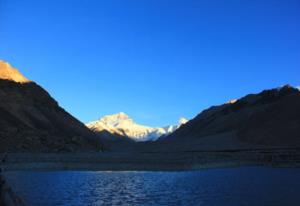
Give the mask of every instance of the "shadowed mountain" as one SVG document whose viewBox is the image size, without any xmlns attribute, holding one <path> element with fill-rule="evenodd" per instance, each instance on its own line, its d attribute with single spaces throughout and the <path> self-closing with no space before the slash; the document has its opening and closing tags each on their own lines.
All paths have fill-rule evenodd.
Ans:
<svg viewBox="0 0 300 206">
<path fill-rule="evenodd" d="M 300 94 L 299 90 L 287 85 L 278 89 L 266 90 L 258 94 L 250 94 L 238 100 L 228 102 L 220 106 L 214 106 L 204 111 L 160 142 L 162 144 L 168 143 L 168 148 L 178 150 L 218 150 L 252 148 L 289 147 L 300 147 Z"/>
<path fill-rule="evenodd" d="M 17 152 L 29 151 L 30 152 L 59 152 L 82 151 L 98 151 L 102 148 L 96 135 L 92 132 L 83 124 L 72 116 L 59 106 L 57 102 L 42 88 L 34 82 L 30 81 L 13 68 L 6 62 L 0 61 L 0 148 L 0 152 L 10 151 Z"/>
</svg>

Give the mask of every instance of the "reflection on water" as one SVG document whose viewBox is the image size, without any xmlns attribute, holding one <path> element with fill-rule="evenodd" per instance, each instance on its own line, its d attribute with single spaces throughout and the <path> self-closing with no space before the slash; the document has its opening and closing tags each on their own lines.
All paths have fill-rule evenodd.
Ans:
<svg viewBox="0 0 300 206">
<path fill-rule="evenodd" d="M 274 205 L 283 206 L 293 205 L 297 206 L 300 205 L 300 169 L 278 169 L 254 167 L 250 168 L 213 169 L 194 172 L 70 172 L 66 171 L 60 172 L 8 172 L 6 175 L 9 181 L 13 186 L 14 190 L 24 198 L 28 205 L 36 206 L 59 205 L 67 206 L 98 205 L 128 205 L 132 206 L 139 205 L 201 205 L 208 206 L 213 205 L 240 206 L 247 205 L 251 206 L 256 205 Z"/>
</svg>

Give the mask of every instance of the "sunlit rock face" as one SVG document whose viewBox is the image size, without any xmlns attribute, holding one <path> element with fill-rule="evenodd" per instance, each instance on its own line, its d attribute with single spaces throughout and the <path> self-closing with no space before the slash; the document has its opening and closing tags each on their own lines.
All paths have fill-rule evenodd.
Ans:
<svg viewBox="0 0 300 206">
<path fill-rule="evenodd" d="M 18 70 L 14 68 L 8 63 L 4 61 L 0 60 L 0 79 L 14 81 L 14 82 L 23 83 L 27 83 L 31 81 L 29 80 L 21 74 Z"/>
<path fill-rule="evenodd" d="M 105 116 L 96 121 L 88 123 L 87 126 L 92 130 L 98 132 L 107 131 L 112 134 L 116 134 L 127 137 L 135 141 L 156 141 L 159 137 L 167 135 L 173 132 L 188 121 L 184 118 L 181 118 L 178 123 L 178 125 L 172 125 L 164 127 L 151 127 L 142 125 L 135 123 L 133 119 L 126 114 L 122 112 L 117 114 Z"/>
<path fill-rule="evenodd" d="M 227 104 L 233 104 L 237 102 L 239 100 L 235 99 L 233 99 L 229 101 L 228 100 Z"/>
</svg>

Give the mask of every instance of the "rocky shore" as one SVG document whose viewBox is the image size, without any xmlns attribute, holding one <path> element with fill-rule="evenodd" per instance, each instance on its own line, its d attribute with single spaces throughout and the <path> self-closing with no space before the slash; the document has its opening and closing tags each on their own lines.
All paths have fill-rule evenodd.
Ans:
<svg viewBox="0 0 300 206">
<path fill-rule="evenodd" d="M 25 206 L 25 204 L 21 197 L 20 197 L 16 194 L 14 192 L 11 188 L 6 182 L 3 176 L 0 176 L 0 182 L 1 180 L 0 187 L 0 206 Z"/>
<path fill-rule="evenodd" d="M 4 176 L 3 171 L 2 165 L 4 165 L 6 161 L 7 154 L 6 153 L 2 155 L 3 158 L 1 159 L 0 172 L 0 206 L 23 206 L 25 205 L 23 200 L 13 192 L 13 191 L 9 185 L 6 181 Z"/>
</svg>

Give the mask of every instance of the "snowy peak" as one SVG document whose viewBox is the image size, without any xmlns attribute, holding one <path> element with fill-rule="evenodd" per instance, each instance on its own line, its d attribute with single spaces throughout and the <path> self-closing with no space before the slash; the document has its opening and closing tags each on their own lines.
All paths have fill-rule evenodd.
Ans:
<svg viewBox="0 0 300 206">
<path fill-rule="evenodd" d="M 127 120 L 131 118 L 126 114 L 123 112 L 121 112 L 113 115 L 109 115 L 105 116 L 102 118 L 100 119 L 115 120 Z"/>
<path fill-rule="evenodd" d="M 182 117 L 178 120 L 178 123 L 179 125 L 186 124 L 188 121 L 186 118 Z"/>
<path fill-rule="evenodd" d="M 8 80 L 20 83 L 26 83 L 31 81 L 29 80 L 21 74 L 18 70 L 14 68 L 8 63 L 4 61 L 0 60 L 0 79 Z"/>
<path fill-rule="evenodd" d="M 185 124 L 188 120 L 184 118 L 180 118 L 178 125 L 173 125 L 165 127 L 151 127 L 138 124 L 134 122 L 132 118 L 130 118 L 126 113 L 121 112 L 119 113 L 105 116 L 96 121 L 86 124 L 87 127 L 96 132 L 108 131 L 113 134 L 116 134 L 128 137 L 136 141 L 154 141 L 161 137 L 161 136 L 165 136 L 173 132 L 177 129 L 183 124 Z"/>
<path fill-rule="evenodd" d="M 118 127 L 124 123 L 124 122 L 133 123 L 133 120 L 126 114 L 122 112 L 112 115 L 108 115 L 103 117 L 99 119 L 99 121 L 108 126 L 114 127 Z"/>
</svg>

